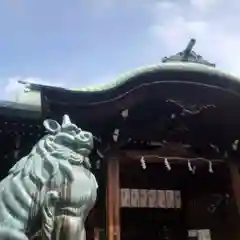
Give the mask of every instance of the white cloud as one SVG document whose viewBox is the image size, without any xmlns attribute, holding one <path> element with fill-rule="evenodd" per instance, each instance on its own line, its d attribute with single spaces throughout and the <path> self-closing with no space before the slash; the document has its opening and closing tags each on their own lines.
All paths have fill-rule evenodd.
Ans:
<svg viewBox="0 0 240 240">
<path fill-rule="evenodd" d="M 22 91 L 24 90 L 24 86 L 18 83 L 19 79 L 20 80 L 22 79 L 19 77 L 13 77 L 8 79 L 8 82 L 4 89 L 4 93 L 6 94 L 7 98 L 12 98 L 17 92 Z"/>
<path fill-rule="evenodd" d="M 206 59 L 217 64 L 221 68 L 234 74 L 240 75 L 239 60 L 240 62 L 240 50 L 239 46 L 240 40 L 240 32 L 239 28 L 240 16 L 240 2 L 236 0 L 233 1 L 229 4 L 222 0 L 191 0 L 187 1 L 159 1 L 155 6 L 153 12 L 155 16 L 155 22 L 149 29 L 150 34 L 155 37 L 157 41 L 161 41 L 170 52 L 174 53 L 183 49 L 191 38 L 193 37 L 197 39 L 196 51 Z"/>
</svg>

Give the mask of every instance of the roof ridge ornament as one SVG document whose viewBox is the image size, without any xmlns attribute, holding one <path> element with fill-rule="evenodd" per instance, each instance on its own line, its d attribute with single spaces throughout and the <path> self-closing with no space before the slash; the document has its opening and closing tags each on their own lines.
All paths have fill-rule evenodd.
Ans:
<svg viewBox="0 0 240 240">
<path fill-rule="evenodd" d="M 209 62 L 205 60 L 202 56 L 197 54 L 192 50 L 196 42 L 196 40 L 192 38 L 189 42 L 187 46 L 183 51 L 179 52 L 176 54 L 169 57 L 164 57 L 162 60 L 163 63 L 170 62 L 188 62 L 201 64 L 206 65 L 211 67 L 215 67 L 215 64 Z"/>
</svg>

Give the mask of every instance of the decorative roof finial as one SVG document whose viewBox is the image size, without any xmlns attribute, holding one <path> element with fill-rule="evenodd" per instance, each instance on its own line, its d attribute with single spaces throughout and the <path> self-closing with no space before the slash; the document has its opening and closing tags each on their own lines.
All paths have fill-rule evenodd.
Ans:
<svg viewBox="0 0 240 240">
<path fill-rule="evenodd" d="M 183 53 L 182 60 L 184 61 L 188 61 L 189 57 L 191 56 L 192 50 L 196 42 L 196 41 L 195 39 L 191 39 L 188 44 L 184 51 L 181 53 Z"/>
<path fill-rule="evenodd" d="M 162 60 L 163 63 L 170 62 L 190 62 L 194 63 L 203 64 L 208 66 L 215 67 L 215 64 L 209 62 L 204 59 L 203 58 L 203 57 L 197 54 L 192 50 L 196 42 L 196 40 L 195 39 L 191 39 L 188 44 L 186 48 L 184 50 L 180 52 L 175 55 L 168 57 L 164 57 Z"/>
</svg>

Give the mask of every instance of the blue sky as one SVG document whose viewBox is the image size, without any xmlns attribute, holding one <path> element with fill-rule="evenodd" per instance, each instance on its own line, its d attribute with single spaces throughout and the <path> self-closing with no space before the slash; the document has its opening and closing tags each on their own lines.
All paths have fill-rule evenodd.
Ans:
<svg viewBox="0 0 240 240">
<path fill-rule="evenodd" d="M 163 56 L 172 54 L 183 49 L 190 37 L 197 37 L 197 44 L 195 50 L 209 60 L 218 64 L 219 67 L 234 74 L 240 74 L 238 59 L 240 55 L 239 45 L 240 39 L 239 25 L 240 19 L 240 4 L 237 0 L 231 1 L 231 6 L 226 6 L 223 0 L 181 0 L 177 1 L 135 0 L 44 0 L 1 0 L 0 5 L 0 28 L 1 32 L 0 43 L 0 85 L 4 91 L 2 95 L 5 99 L 18 89 L 16 82 L 19 79 L 69 87 L 78 87 L 99 84 L 114 80 L 118 75 L 137 67 L 160 62 Z"/>
</svg>

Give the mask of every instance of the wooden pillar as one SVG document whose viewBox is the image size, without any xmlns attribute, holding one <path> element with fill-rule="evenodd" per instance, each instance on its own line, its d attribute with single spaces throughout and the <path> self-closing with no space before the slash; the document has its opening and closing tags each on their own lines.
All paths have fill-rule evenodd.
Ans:
<svg viewBox="0 0 240 240">
<path fill-rule="evenodd" d="M 119 160 L 115 158 L 113 159 L 108 159 L 107 166 L 107 195 L 106 200 L 107 200 L 106 204 L 107 214 L 107 239 L 110 240 L 120 240 L 120 190 L 119 169 Z"/>
<path fill-rule="evenodd" d="M 231 179 L 232 183 L 232 187 L 233 193 L 235 200 L 237 206 L 238 214 L 240 214 L 240 179 L 239 166 L 235 163 L 233 161 L 229 161 L 228 164 L 230 171 Z"/>
<path fill-rule="evenodd" d="M 231 239 L 236 240 L 240 239 L 240 226 L 239 222 L 240 212 L 240 179 L 239 164 L 236 163 L 236 162 L 229 160 L 228 163 L 228 165 L 230 172 L 232 187 L 232 191 L 235 202 L 235 206 L 233 206 L 233 209 L 230 214 L 233 214 L 232 218 L 233 220 L 232 225 L 234 225 L 234 229 L 232 231 L 232 236 L 228 238 Z"/>
</svg>

